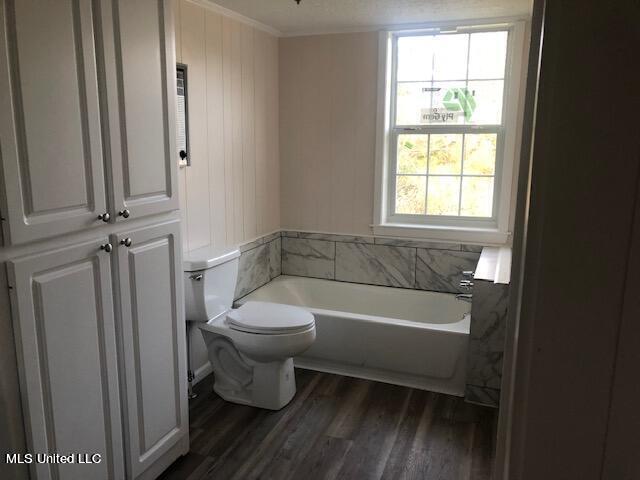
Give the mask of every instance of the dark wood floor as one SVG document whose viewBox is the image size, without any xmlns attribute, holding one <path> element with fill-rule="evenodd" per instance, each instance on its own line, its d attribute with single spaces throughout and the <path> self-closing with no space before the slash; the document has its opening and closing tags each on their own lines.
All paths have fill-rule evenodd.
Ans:
<svg viewBox="0 0 640 480">
<path fill-rule="evenodd" d="M 195 386 L 199 396 L 190 403 L 191 452 L 172 465 L 161 478 L 166 479 L 226 479 L 313 480 L 343 479 L 356 480 L 376 479 L 479 480 L 490 479 L 494 448 L 496 410 L 467 404 L 460 398 L 375 382 L 297 369 L 298 392 L 292 403 L 280 411 L 274 412 L 225 402 L 212 392 L 212 377 Z"/>
</svg>

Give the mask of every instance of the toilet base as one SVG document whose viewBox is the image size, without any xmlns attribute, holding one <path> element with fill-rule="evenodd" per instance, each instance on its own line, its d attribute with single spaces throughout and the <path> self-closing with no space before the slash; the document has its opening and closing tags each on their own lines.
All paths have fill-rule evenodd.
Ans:
<svg viewBox="0 0 640 480">
<path fill-rule="evenodd" d="M 213 368 L 215 378 L 213 390 L 223 399 L 230 402 L 272 410 L 279 410 L 287 405 L 294 398 L 296 391 L 295 376 L 293 360 L 290 358 L 283 361 L 264 363 L 254 363 L 251 383 L 243 388 L 230 388 L 228 384 L 223 381 L 219 382 L 216 373 L 216 367 Z"/>
<path fill-rule="evenodd" d="M 235 403 L 273 410 L 278 410 L 289 404 L 296 392 L 295 373 L 292 357 L 265 363 L 253 360 L 239 353 L 231 341 L 223 336 L 204 331 L 203 333 L 214 375 L 214 391 L 225 400 Z"/>
</svg>

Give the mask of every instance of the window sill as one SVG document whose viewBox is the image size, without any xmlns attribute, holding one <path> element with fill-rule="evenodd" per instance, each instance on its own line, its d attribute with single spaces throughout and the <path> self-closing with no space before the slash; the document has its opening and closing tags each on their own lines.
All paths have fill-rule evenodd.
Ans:
<svg viewBox="0 0 640 480">
<path fill-rule="evenodd" d="M 502 232 L 496 229 L 442 226 L 387 223 L 385 224 L 372 225 L 374 235 L 413 238 L 424 240 L 429 240 L 460 243 L 471 243 L 486 246 L 503 246 L 507 244 L 511 234 L 507 232 Z"/>
</svg>

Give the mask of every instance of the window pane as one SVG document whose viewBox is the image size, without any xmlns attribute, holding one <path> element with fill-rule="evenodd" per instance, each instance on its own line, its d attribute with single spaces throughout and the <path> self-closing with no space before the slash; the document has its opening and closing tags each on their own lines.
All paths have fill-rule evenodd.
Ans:
<svg viewBox="0 0 640 480">
<path fill-rule="evenodd" d="M 470 42 L 469 65 L 469 79 L 497 79 L 504 78 L 505 68 L 508 32 L 504 31 L 499 32 L 484 32 L 471 34 Z"/>
<path fill-rule="evenodd" d="M 492 217 L 493 193 L 493 177 L 464 177 L 462 183 L 462 198 L 460 215 L 464 216 L 479 217 Z"/>
<path fill-rule="evenodd" d="M 464 142 L 464 175 L 494 175 L 495 171 L 497 134 L 466 134 Z"/>
<path fill-rule="evenodd" d="M 397 166 L 397 173 L 426 174 L 427 170 L 428 140 L 428 135 L 398 135 Z"/>
<path fill-rule="evenodd" d="M 427 215 L 442 215 L 457 216 L 458 212 L 460 177 L 432 177 L 430 176 L 428 180 Z"/>
<path fill-rule="evenodd" d="M 398 81 L 430 81 L 432 77 L 433 47 L 434 43 L 434 36 L 411 36 L 407 37 L 398 37 L 398 73 L 397 77 Z"/>
<path fill-rule="evenodd" d="M 500 124 L 502 115 L 503 83 L 505 82 L 501 81 L 469 81 L 467 87 L 474 100 L 475 106 L 472 115 L 467 119 L 467 123 L 476 124 Z"/>
<path fill-rule="evenodd" d="M 429 174 L 461 174 L 462 145 L 462 134 L 431 134 L 430 139 L 429 166 Z"/>
<path fill-rule="evenodd" d="M 431 83 L 421 82 L 413 82 L 409 83 L 399 83 L 397 87 L 397 104 L 396 125 L 418 125 L 422 123 L 421 118 L 422 110 L 431 108 Z"/>
<path fill-rule="evenodd" d="M 425 214 L 426 176 L 397 176 L 396 191 L 396 202 L 395 211 L 399 214 Z"/>
<path fill-rule="evenodd" d="M 433 80 L 462 80 L 467 78 L 467 59 L 469 34 L 443 34 L 435 37 L 434 72 Z"/>
<path fill-rule="evenodd" d="M 465 82 L 434 82 L 430 86 L 432 90 L 432 109 L 422 109 L 421 124 L 464 124 L 465 112 L 470 110 L 465 100 L 467 96 L 465 89 Z"/>
</svg>

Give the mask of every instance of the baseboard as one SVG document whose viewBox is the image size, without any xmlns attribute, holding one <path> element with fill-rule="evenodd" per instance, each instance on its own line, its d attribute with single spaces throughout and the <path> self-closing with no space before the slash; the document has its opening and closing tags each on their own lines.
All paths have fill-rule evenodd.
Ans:
<svg viewBox="0 0 640 480">
<path fill-rule="evenodd" d="M 179 458 L 185 455 L 189 452 L 189 435 L 185 434 L 184 436 L 153 464 L 136 478 L 138 480 L 154 480 L 161 474 Z"/>
<path fill-rule="evenodd" d="M 195 385 L 212 373 L 213 371 L 211 364 L 207 360 L 207 362 L 198 368 L 194 372 L 194 378 L 191 385 Z"/>
</svg>

